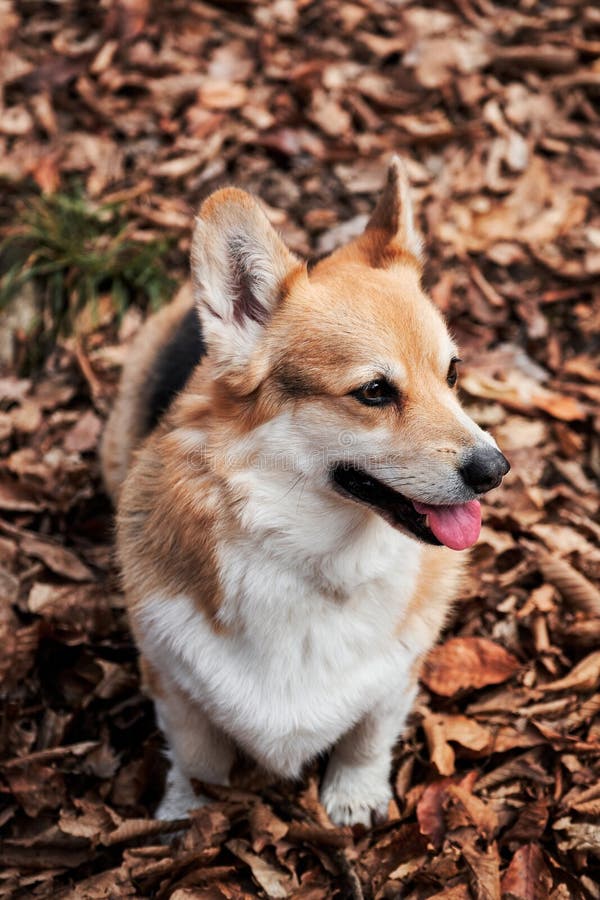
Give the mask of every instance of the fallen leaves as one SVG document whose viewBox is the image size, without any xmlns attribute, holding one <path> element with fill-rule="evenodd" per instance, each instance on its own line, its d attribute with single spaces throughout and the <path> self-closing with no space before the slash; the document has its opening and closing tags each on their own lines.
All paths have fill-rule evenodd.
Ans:
<svg viewBox="0 0 600 900">
<path fill-rule="evenodd" d="M 496 401 L 508 408 L 523 413 L 534 415 L 541 411 L 559 420 L 569 422 L 586 419 L 586 411 L 575 398 L 556 393 L 545 389 L 534 380 L 516 370 L 505 375 L 502 379 L 483 374 L 479 375 L 467 372 L 461 383 L 463 390 L 475 397 Z"/>
<path fill-rule="evenodd" d="M 37 378 L 0 377 L 0 795 L 0 897 L 121 898 L 149 896 L 187 900 L 286 895 L 302 898 L 567 900 L 598 897 L 600 564 L 598 512 L 600 372 L 596 344 L 600 321 L 597 275 L 600 260 L 597 15 L 589 3 L 526 3 L 513 8 L 482 0 L 439 6 L 372 2 L 185 3 L 172 10 L 140 0 L 101 4 L 83 17 L 73 4 L 34 4 L 25 14 L 16 2 L 0 0 L 0 228 L 4 231 L 37 191 L 63 191 L 75 177 L 99 205 L 117 201 L 139 241 L 173 237 L 172 270 L 185 281 L 193 212 L 209 191 L 231 181 L 259 194 L 277 228 L 300 254 L 327 253 L 363 230 L 391 151 L 407 156 L 434 296 L 462 346 L 461 391 L 471 414 L 492 432 L 511 460 L 512 472 L 484 505 L 484 525 L 456 615 L 425 667 L 417 714 L 398 751 L 392 821 L 368 833 L 330 828 L 318 803 L 316 766 L 300 789 L 292 785 L 223 790 L 188 820 L 162 824 L 152 819 L 165 763 L 151 709 L 140 693 L 135 660 L 111 555 L 111 512 L 101 492 L 95 451 L 102 422 L 142 312 L 129 308 L 119 325 L 113 305 L 102 302 L 79 318 L 76 344 L 60 345 Z M 2 358 L 22 366 L 27 322 L 23 315 L 4 319 Z"/>
<path fill-rule="evenodd" d="M 474 896 L 480 898 L 500 900 L 500 859 L 495 838 L 499 825 L 498 819 L 492 807 L 472 793 L 473 779 L 468 777 L 460 781 L 447 778 L 434 782 L 426 787 L 417 806 L 417 816 L 421 833 L 427 836 L 437 851 L 450 846 L 456 849 L 465 866 Z M 457 866 L 454 873 L 450 870 L 449 874 L 457 874 L 459 870 Z"/>
</svg>

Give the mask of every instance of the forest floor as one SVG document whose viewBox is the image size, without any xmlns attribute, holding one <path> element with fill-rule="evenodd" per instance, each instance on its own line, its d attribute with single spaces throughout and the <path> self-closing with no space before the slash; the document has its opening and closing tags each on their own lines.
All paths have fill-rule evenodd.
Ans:
<svg viewBox="0 0 600 900">
<path fill-rule="evenodd" d="M 164 263 L 174 281 L 184 282 L 194 209 L 213 188 L 232 181 L 262 197 L 271 219 L 294 250 L 307 256 L 325 253 L 363 227 L 393 150 L 406 156 L 427 246 L 427 283 L 461 344 L 461 394 L 470 413 L 494 434 L 513 465 L 510 475 L 484 505 L 484 527 L 455 616 L 428 662 L 410 728 L 396 751 L 389 822 L 372 830 L 334 829 L 318 803 L 319 763 L 300 784 L 260 784 L 247 772 L 235 788 L 213 790 L 214 801 L 177 824 L 152 820 L 164 773 L 160 736 L 140 684 L 112 555 L 111 510 L 99 477 L 97 442 L 131 339 L 143 317 L 133 295 L 119 309 L 114 291 L 101 289 L 93 312 L 76 315 L 72 337 L 61 339 L 40 368 L 25 372 L 31 339 L 17 327 L 13 357 L 0 382 L 0 898 L 228 898 L 253 897 L 526 900 L 600 898 L 600 524 L 598 520 L 600 353 L 600 13 L 587 2 L 457 0 L 432 4 L 375 0 L 280 0 L 272 3 L 127 0 L 74 3 L 0 1 L 0 228 L 7 239 L 37 199 L 82 191 L 91 205 L 114 204 L 137 245 L 165 242 Z M 38 277 L 35 288 L 42 299 L 48 286 Z"/>
</svg>

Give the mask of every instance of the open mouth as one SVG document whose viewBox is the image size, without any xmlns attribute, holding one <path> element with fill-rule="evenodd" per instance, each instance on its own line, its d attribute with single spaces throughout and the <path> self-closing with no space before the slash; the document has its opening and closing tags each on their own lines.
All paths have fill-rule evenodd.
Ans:
<svg viewBox="0 0 600 900">
<path fill-rule="evenodd" d="M 439 546 L 444 545 L 455 550 L 463 550 L 473 545 L 478 539 L 481 526 L 481 513 L 479 501 L 475 500 L 460 504 L 437 506 L 413 501 L 378 480 L 363 470 L 341 463 L 332 469 L 331 476 L 335 487 L 340 493 L 368 506 L 378 513 L 395 528 L 407 532 L 422 542 Z"/>
</svg>

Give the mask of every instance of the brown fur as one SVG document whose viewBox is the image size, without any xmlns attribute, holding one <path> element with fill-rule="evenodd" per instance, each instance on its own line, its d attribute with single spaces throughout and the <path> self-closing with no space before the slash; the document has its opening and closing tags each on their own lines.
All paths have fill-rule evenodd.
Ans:
<svg viewBox="0 0 600 900">
<path fill-rule="evenodd" d="M 195 598 L 200 609 L 218 627 L 216 617 L 220 604 L 220 591 L 214 556 L 214 531 L 229 500 L 223 487 L 206 472 L 202 459 L 182 450 L 178 443 L 177 431 L 170 432 L 162 424 L 143 446 L 135 469 L 136 477 L 126 481 L 123 489 L 118 518 L 118 544 L 126 594 L 132 610 L 135 626 L 135 607 L 145 597 L 159 589 L 172 595 L 184 592 Z"/>
<path fill-rule="evenodd" d="M 142 691 L 152 698 L 158 699 L 164 697 L 164 691 L 159 671 L 141 654 L 138 661 L 141 678 Z"/>
<path fill-rule="evenodd" d="M 444 626 L 452 603 L 459 592 L 468 559 L 467 554 L 456 555 L 453 551 L 443 548 L 424 547 L 422 564 L 414 594 L 408 608 L 396 626 L 396 633 L 401 640 L 402 633 L 411 630 L 416 620 L 420 620 L 427 628 L 431 636 L 431 643 L 437 640 Z M 421 660 L 416 668 L 420 670 Z"/>
</svg>

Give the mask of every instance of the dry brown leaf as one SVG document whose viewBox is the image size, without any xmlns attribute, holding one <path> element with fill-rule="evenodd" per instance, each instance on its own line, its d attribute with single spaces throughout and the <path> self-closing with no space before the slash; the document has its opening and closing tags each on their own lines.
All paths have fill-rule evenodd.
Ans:
<svg viewBox="0 0 600 900">
<path fill-rule="evenodd" d="M 416 812 L 421 833 L 430 838 L 435 847 L 439 848 L 446 834 L 452 832 L 460 839 L 459 835 L 477 833 L 486 840 L 491 840 L 498 828 L 498 819 L 493 809 L 483 801 L 471 793 L 476 773 L 472 773 L 457 784 L 456 779 L 444 778 L 427 786 L 417 804 Z"/>
<path fill-rule="evenodd" d="M 39 511 L 44 507 L 34 497 L 31 491 L 24 486 L 14 481 L 5 480 L 0 477 L 0 509 L 8 511 L 27 512 L 35 512 Z"/>
<path fill-rule="evenodd" d="M 151 174 L 155 176 L 170 179 L 178 179 L 188 175 L 196 171 L 206 162 L 206 155 L 202 152 L 178 157 L 157 164 L 152 167 Z"/>
<path fill-rule="evenodd" d="M 446 810 L 446 823 L 449 830 L 472 826 L 487 841 L 491 840 L 495 835 L 498 829 L 498 818 L 492 807 L 476 796 L 472 794 L 470 790 L 458 784 L 449 784 L 446 790 L 446 797 L 444 805 Z"/>
<path fill-rule="evenodd" d="M 565 599 L 576 608 L 592 615 L 600 616 L 600 590 L 565 560 L 552 556 L 540 548 L 537 552 L 540 562 L 540 568 L 546 580 L 555 586 Z"/>
<path fill-rule="evenodd" d="M 78 581 L 88 581 L 93 580 L 93 575 L 89 568 L 83 564 L 73 552 L 53 542 L 44 540 L 27 533 L 21 540 L 20 547 L 23 552 L 40 560 L 46 564 L 50 570 L 71 580 Z"/>
<path fill-rule="evenodd" d="M 12 409 L 10 415 L 14 428 L 18 431 L 27 434 L 34 434 L 40 427 L 42 420 L 42 413 L 38 404 L 32 399 L 25 399 L 19 406 Z"/>
<path fill-rule="evenodd" d="M 274 813 L 269 807 L 264 804 L 258 803 L 252 809 L 250 813 L 249 820 L 250 829 L 252 836 L 252 847 L 255 852 L 260 854 L 266 845 L 275 844 L 287 834 L 289 826 L 278 817 Z"/>
<path fill-rule="evenodd" d="M 64 444 L 66 450 L 70 452 L 88 452 L 96 449 L 102 426 L 101 420 L 90 410 L 87 410 L 66 436 Z"/>
<path fill-rule="evenodd" d="M 425 712 L 422 725 L 427 739 L 430 758 L 441 775 L 452 775 L 455 770 L 455 753 L 449 742 L 455 742 L 468 749 L 475 751 L 481 751 L 492 744 L 492 733 L 473 719 L 460 715 L 433 714 Z"/>
<path fill-rule="evenodd" d="M 475 72 L 487 64 L 490 58 L 490 51 L 485 36 L 474 29 L 465 29 L 458 40 L 447 36 L 433 37 L 417 42 L 404 57 L 404 64 L 408 66 L 414 65 L 417 79 L 425 88 L 438 88 L 447 84 L 454 78 L 457 72 L 468 74 Z"/>
<path fill-rule="evenodd" d="M 67 745 L 42 749 L 44 750 L 35 751 L 23 756 L 21 755 L 11 760 L 6 761 L 2 764 L 6 768 L 22 768 L 34 763 L 44 763 L 55 760 L 59 760 L 70 756 L 79 757 L 83 755 L 87 756 L 90 752 L 99 747 L 98 741 L 86 741 Z"/>
<path fill-rule="evenodd" d="M 32 386 L 31 379 L 21 379 L 14 376 L 0 377 L 0 399 L 4 403 L 22 403 L 30 391 Z"/>
<path fill-rule="evenodd" d="M 581 802 L 573 805 L 573 809 L 580 814 L 597 819 L 600 815 L 600 798 L 583 802 Z"/>
<path fill-rule="evenodd" d="M 124 820 L 108 831 L 104 831 L 101 837 L 101 842 L 105 847 L 137 840 L 142 837 L 152 837 L 172 833 L 185 827 L 189 821 L 186 817 L 169 821 L 161 820 L 137 819 Z"/>
<path fill-rule="evenodd" d="M 502 889 L 504 900 L 547 900 L 552 886 L 552 878 L 541 849 L 537 844 L 530 843 L 519 848 L 514 854 L 508 868 L 502 878 Z"/>
<path fill-rule="evenodd" d="M 113 829 L 119 825 L 121 820 L 108 806 L 80 798 L 74 798 L 73 803 L 74 809 L 62 809 L 58 823 L 62 833 L 77 837 L 86 838 L 96 842 L 105 832 Z"/>
<path fill-rule="evenodd" d="M 596 823 L 580 822 L 574 822 L 570 817 L 566 816 L 554 822 L 552 827 L 557 831 L 564 835 L 559 842 L 560 849 L 564 851 L 573 850 L 584 851 L 582 852 L 590 851 L 596 856 L 600 856 L 600 824 Z"/>
<path fill-rule="evenodd" d="M 58 585 L 42 582 L 36 582 L 32 585 L 27 602 L 29 611 L 41 616 L 47 622 L 60 629 L 64 642 L 84 643 L 91 628 L 99 635 L 107 631 L 111 617 L 110 604 L 110 597 L 106 592 L 91 584 Z M 97 675 L 101 667 L 95 667 L 93 672 Z"/>
<path fill-rule="evenodd" d="M 311 117 L 314 122 L 328 135 L 338 138 L 342 136 L 350 130 L 351 124 L 351 117 L 334 96 L 328 95 L 322 91 L 316 91 L 313 95 Z"/>
<path fill-rule="evenodd" d="M 451 887 L 445 888 L 441 891 L 429 896 L 428 900 L 472 900 L 472 895 L 467 884 L 462 883 Z"/>
<path fill-rule="evenodd" d="M 512 677 L 520 669 L 520 664 L 516 657 L 499 645 L 485 638 L 472 637 L 450 639 L 440 646 L 434 648 L 427 658 L 420 678 L 428 688 L 441 696 L 450 697 L 462 690 L 474 689 L 503 682 Z"/>
<path fill-rule="evenodd" d="M 441 846 L 445 833 L 444 804 L 446 796 L 446 791 L 451 782 L 449 777 L 436 781 L 426 786 L 416 808 L 417 819 L 421 833 L 431 839 L 433 844 L 437 849 Z"/>
<path fill-rule="evenodd" d="M 438 772 L 442 775 L 450 775 L 454 773 L 455 769 L 455 752 L 448 742 L 444 728 L 444 724 L 439 716 L 431 715 L 426 715 L 423 720 L 423 727 L 427 742 L 430 760 L 435 766 Z"/>
<path fill-rule="evenodd" d="M 578 663 L 567 675 L 562 678 L 547 684 L 538 685 L 537 689 L 544 692 L 554 692 L 568 690 L 572 690 L 580 692 L 586 692 L 593 691 L 600 683 L 600 650 L 590 654 Z"/>
<path fill-rule="evenodd" d="M 540 410 L 557 419 L 568 422 L 585 420 L 587 412 L 575 398 L 548 390 L 532 379 L 517 371 L 509 371 L 502 380 L 491 376 L 468 371 L 461 380 L 461 387 L 473 396 L 496 401 L 509 408 L 525 414 L 534 414 Z"/>
<path fill-rule="evenodd" d="M 563 556 L 578 553 L 585 558 L 600 560 L 600 549 L 589 541 L 584 535 L 575 528 L 568 525 L 553 523 L 537 523 L 531 527 L 531 532 L 543 542 L 551 553 Z M 589 485 L 593 490 L 593 485 Z"/>
<path fill-rule="evenodd" d="M 374 893 L 384 884 L 392 872 L 398 869 L 399 865 L 413 859 L 426 851 L 427 841 L 420 829 L 415 823 L 408 823 L 399 825 L 376 839 L 368 850 L 362 854 L 358 871 L 362 880 L 372 886 Z M 343 866 L 353 881 L 356 876 L 348 864 L 353 854 L 351 849 L 344 853 L 343 858 L 348 862 Z M 339 854 L 336 858 L 341 859 Z"/>
<path fill-rule="evenodd" d="M 208 109 L 221 110 L 227 110 L 236 109 L 242 107 L 247 97 L 247 88 L 243 85 L 222 79 L 212 78 L 205 81 L 198 93 L 199 100 L 202 105 Z"/>
<path fill-rule="evenodd" d="M 31 763 L 24 767 L 5 769 L 4 776 L 8 783 L 10 791 L 28 815 L 33 818 L 39 815 L 43 811 L 54 810 L 63 804 L 66 796 L 66 788 L 62 774 L 54 768 L 37 763 Z"/>
<path fill-rule="evenodd" d="M 584 647 L 597 646 L 600 641 L 600 617 L 590 619 L 584 618 L 577 619 L 573 622 L 559 623 L 559 628 L 567 640 Z"/>
<path fill-rule="evenodd" d="M 548 802 L 543 796 L 525 804 L 519 813 L 516 822 L 503 835 L 503 844 L 524 843 L 534 841 L 539 841 L 547 825 L 549 816 L 549 807 Z"/>
<path fill-rule="evenodd" d="M 487 847 L 485 851 L 480 850 L 474 843 L 468 842 L 461 849 L 469 871 L 471 888 L 476 900 L 501 900 L 500 865 L 500 861 L 497 847 L 495 843 Z"/>
<path fill-rule="evenodd" d="M 0 657 L 0 684 L 5 692 L 13 689 L 30 670 L 33 666 L 35 653 L 38 647 L 40 632 L 39 623 L 23 627 L 17 627 L 16 620 L 10 609 L 6 609 L 3 603 L 0 607 L 0 639 L 3 651 Z"/>
<path fill-rule="evenodd" d="M 495 753 L 503 753 L 509 750 L 528 748 L 535 747 L 544 742 L 535 728 L 529 725 L 524 728 L 520 726 L 505 725 L 498 728 L 494 734 L 491 750 Z M 513 712 L 517 712 L 516 708 Z"/>
<path fill-rule="evenodd" d="M 294 886 L 294 880 L 287 874 L 283 873 L 249 850 L 249 845 L 244 841 L 237 839 L 226 842 L 226 846 L 232 853 L 248 865 L 256 882 L 266 893 L 269 898 L 284 898 L 289 896 Z"/>
</svg>

